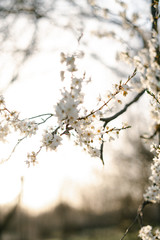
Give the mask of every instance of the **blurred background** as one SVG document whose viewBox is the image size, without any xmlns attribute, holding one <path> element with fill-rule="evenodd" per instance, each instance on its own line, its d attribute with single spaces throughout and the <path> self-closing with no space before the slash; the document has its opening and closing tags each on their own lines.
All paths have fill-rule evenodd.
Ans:
<svg viewBox="0 0 160 240">
<path fill-rule="evenodd" d="M 56 152 L 42 152 L 39 156 L 39 164 L 34 167 L 27 168 L 25 162 L 27 153 L 38 148 L 40 139 L 40 134 L 25 140 L 20 143 L 8 161 L 2 162 L 9 157 L 19 138 L 16 134 L 10 136 L 7 143 L 0 143 L 1 162 L 0 167 L 0 240 L 28 240 L 32 239 L 55 240 L 71 240 L 108 239 L 112 240 L 121 238 L 125 230 L 135 218 L 138 207 L 143 200 L 143 194 L 148 182 L 148 177 L 150 173 L 150 165 L 153 157 L 149 150 L 149 144 L 139 137 L 150 130 L 151 122 L 149 110 L 149 102 L 144 94 L 139 101 L 132 105 L 126 113 L 111 123 L 114 127 L 123 122 L 127 122 L 132 128 L 122 132 L 119 138 L 112 142 L 106 142 L 104 149 L 104 166 L 99 158 L 92 158 L 66 138 Z M 150 1 L 146 0 L 128 1 L 123 2 L 110 0 L 30 0 L 0 0 L 0 93 L 4 95 L 7 107 L 12 110 L 17 110 L 22 118 L 30 117 L 45 113 L 53 113 L 56 103 L 60 96 L 60 90 L 63 84 L 60 78 L 62 67 L 60 63 L 60 52 L 70 53 L 75 52 L 79 54 L 84 53 L 84 57 L 80 59 L 78 67 L 86 72 L 91 81 L 84 91 L 86 95 L 85 100 L 86 107 L 90 109 L 95 107 L 98 96 L 112 89 L 112 85 L 121 79 L 125 81 L 134 69 L 118 60 L 117 53 L 128 49 L 132 51 L 134 55 L 145 46 L 151 28 L 150 13 Z M 160 210 L 158 206 L 145 208 L 144 222 L 150 224 L 160 222 Z M 137 239 L 138 224 L 133 227 L 126 239 Z M 47 125 L 52 126 L 56 124 L 54 119 L 50 119 L 40 129 L 45 129 Z M 137 94 L 133 90 L 123 104 L 130 101 Z M 124 105 L 115 104 L 112 114 L 122 109 Z M 123 15 L 127 12 L 128 26 L 123 20 Z M 140 17 L 134 23 L 135 13 Z M 148 112 L 143 110 L 148 108 Z"/>
</svg>

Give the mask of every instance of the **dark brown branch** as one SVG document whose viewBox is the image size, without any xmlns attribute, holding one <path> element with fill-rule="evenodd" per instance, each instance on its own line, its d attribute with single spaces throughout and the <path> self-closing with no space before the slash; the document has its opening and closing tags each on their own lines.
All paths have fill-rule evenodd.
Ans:
<svg viewBox="0 0 160 240">
<path fill-rule="evenodd" d="M 139 137 L 147 140 L 149 140 L 153 139 L 156 135 L 157 134 L 157 130 L 150 136 L 146 137 L 142 135 Z"/>
<path fill-rule="evenodd" d="M 158 17 L 159 13 L 158 8 L 159 0 L 152 0 L 151 9 L 151 13 L 153 18 L 152 29 L 153 30 L 155 30 L 158 34 L 158 26 L 157 28 L 158 19 L 159 15 Z"/>
<path fill-rule="evenodd" d="M 143 95 L 146 90 L 145 88 L 144 90 L 143 90 L 135 96 L 135 98 L 130 102 L 124 106 L 124 108 L 112 116 L 107 118 L 100 118 L 101 121 L 105 122 L 104 125 L 104 127 L 111 121 L 115 119 L 125 112 L 126 112 L 129 107 L 134 103 L 138 101 L 141 96 Z"/>
<path fill-rule="evenodd" d="M 105 121 L 104 122 L 103 128 L 105 128 L 107 124 L 111 121 L 115 119 L 125 112 L 126 112 L 129 107 L 134 103 L 138 101 L 141 96 L 143 95 L 146 90 L 145 88 L 144 90 L 143 90 L 135 96 L 135 98 L 130 102 L 124 106 L 124 108 L 112 116 L 107 118 L 100 118 L 101 121 Z M 104 166 L 103 152 L 104 144 L 103 138 L 103 134 L 101 135 L 102 141 L 100 149 L 100 158 Z"/>
<path fill-rule="evenodd" d="M 150 96 L 154 98 L 157 103 L 160 104 L 160 101 L 158 99 L 154 94 L 155 93 L 153 93 L 147 89 L 146 91 Z"/>
<path fill-rule="evenodd" d="M 135 218 L 128 228 L 126 230 L 124 234 L 120 240 L 123 240 L 131 229 L 138 220 L 138 213 Z"/>
<path fill-rule="evenodd" d="M 103 134 L 102 137 L 102 141 L 100 149 L 100 158 L 104 166 L 103 152 L 104 145 Z"/>
</svg>

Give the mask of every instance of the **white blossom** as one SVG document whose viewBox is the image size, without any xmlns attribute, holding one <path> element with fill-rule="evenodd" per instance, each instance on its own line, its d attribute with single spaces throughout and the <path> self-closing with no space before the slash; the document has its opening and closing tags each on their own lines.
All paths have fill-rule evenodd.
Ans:
<svg viewBox="0 0 160 240">
<path fill-rule="evenodd" d="M 51 127 L 49 130 L 45 130 L 44 135 L 43 133 L 42 143 L 44 147 L 45 145 L 46 149 L 47 150 L 56 150 L 59 145 L 61 144 L 62 138 L 62 137 L 53 132 L 53 130 Z"/>
<path fill-rule="evenodd" d="M 142 227 L 139 232 L 139 237 L 143 240 L 160 240 L 160 232 L 158 228 L 153 234 L 152 231 L 152 227 L 149 225 Z"/>
<path fill-rule="evenodd" d="M 27 120 L 23 120 L 21 121 L 19 120 L 14 123 L 15 130 L 19 130 L 21 133 L 22 134 L 27 135 L 25 136 L 30 136 L 35 135 L 38 129 L 38 124 L 34 121 Z"/>
<path fill-rule="evenodd" d="M 67 69 L 69 72 L 73 72 L 77 71 L 75 63 L 75 57 L 76 56 L 72 55 L 71 56 L 66 54 L 66 56 L 62 51 L 61 56 L 61 63 L 64 63 L 65 61 L 67 68 Z"/>
<path fill-rule="evenodd" d="M 154 203 L 158 203 L 160 200 L 160 190 L 159 186 L 153 185 L 151 186 L 149 186 L 145 194 L 144 193 L 144 197 L 145 201 L 148 201 Z"/>
<path fill-rule="evenodd" d="M 157 147 L 155 144 L 151 146 L 151 150 L 156 150 L 156 154 L 158 155 L 153 158 L 153 162 L 151 166 L 151 174 L 150 178 L 149 178 L 152 183 L 152 185 L 148 187 L 145 194 L 144 195 L 144 199 L 147 201 L 154 203 L 159 203 L 160 201 L 160 145 Z"/>
<path fill-rule="evenodd" d="M 8 124 L 7 123 L 3 125 L 1 123 L 0 126 L 0 141 L 5 142 L 6 140 L 6 138 L 10 132 L 10 129 Z"/>
<path fill-rule="evenodd" d="M 38 163 L 37 159 L 37 155 L 33 150 L 32 152 L 27 154 L 27 160 L 25 161 L 29 168 L 31 164 L 34 166 L 36 166 L 34 165 Z"/>
</svg>

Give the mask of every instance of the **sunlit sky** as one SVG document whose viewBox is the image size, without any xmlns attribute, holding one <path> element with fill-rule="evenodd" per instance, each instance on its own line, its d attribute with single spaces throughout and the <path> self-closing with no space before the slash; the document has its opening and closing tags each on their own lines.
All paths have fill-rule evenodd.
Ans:
<svg viewBox="0 0 160 240">
<path fill-rule="evenodd" d="M 97 25 L 96 21 L 86 21 L 82 39 L 79 45 L 75 35 L 70 31 L 47 25 L 43 20 L 41 24 L 40 41 L 40 50 L 31 58 L 26 62 L 20 72 L 20 78 L 6 90 L 4 95 L 8 109 L 20 111 L 22 118 L 31 117 L 40 114 L 54 111 L 53 107 L 56 103 L 60 95 L 59 89 L 64 85 L 60 80 L 60 72 L 61 68 L 60 59 L 60 52 L 67 52 L 84 51 L 85 56 L 79 64 L 82 69 L 86 70 L 87 76 L 92 78 L 92 82 L 85 90 L 88 95 L 86 98 L 86 103 L 89 107 L 93 107 L 96 102 L 96 96 L 98 97 L 99 93 L 104 93 L 106 88 L 111 88 L 113 81 L 117 80 L 116 76 L 107 66 L 115 65 L 116 50 L 123 46 L 119 43 L 113 42 L 113 40 L 100 40 L 95 37 L 91 36 L 91 31 L 95 29 Z M 39 136 L 35 136 L 20 143 L 10 160 L 0 165 L 0 189 L 1 195 L 0 200 L 0 204 L 5 204 L 10 203 L 16 199 L 21 189 L 21 177 L 24 177 L 21 206 L 35 213 L 42 210 L 46 209 L 50 206 L 55 206 L 60 201 L 67 199 L 73 206 L 77 206 L 81 204 L 80 193 L 77 188 L 82 189 L 86 184 L 97 181 L 94 169 L 105 172 L 114 170 L 109 155 L 105 151 L 105 167 L 102 164 L 99 158 L 92 158 L 84 152 L 80 147 L 76 147 L 70 142 L 68 138 L 64 138 L 63 145 L 59 147 L 56 152 L 48 152 L 42 151 L 38 158 L 39 164 L 34 167 L 27 168 L 25 162 L 27 153 L 33 150 L 37 150 L 40 145 Z M 10 140 L 9 144 L 1 145 L 1 154 L 2 158 L 7 157 L 17 142 L 18 136 L 14 135 Z M 101 64 L 95 59 L 91 58 L 90 53 L 99 54 L 105 64 Z M 19 30 L 24 28 L 25 20 L 20 22 L 18 26 Z M 75 32 L 79 33 L 79 21 L 75 25 Z M 56 120 L 50 120 L 45 126 L 52 124 Z M 88 46 L 84 45 L 88 40 Z"/>
</svg>

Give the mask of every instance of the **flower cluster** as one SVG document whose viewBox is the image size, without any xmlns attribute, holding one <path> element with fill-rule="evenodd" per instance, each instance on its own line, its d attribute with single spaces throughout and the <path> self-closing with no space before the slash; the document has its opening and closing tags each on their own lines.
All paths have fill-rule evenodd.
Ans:
<svg viewBox="0 0 160 240">
<path fill-rule="evenodd" d="M 55 107 L 55 109 L 56 115 L 58 119 L 58 122 L 61 126 L 62 121 L 66 120 L 68 123 L 72 124 L 78 117 L 79 110 L 78 108 L 81 101 L 80 96 L 82 95 L 78 95 L 78 91 L 80 93 L 79 89 L 71 89 L 71 91 L 69 92 L 66 90 L 62 92 L 62 97 Z"/>
<path fill-rule="evenodd" d="M 1 119 L 0 126 L 0 141 L 5 142 L 7 140 L 7 136 L 11 133 L 14 128 L 14 123 L 18 121 L 18 113 L 14 111 L 12 112 L 9 111 L 6 107 L 5 102 L 3 96 L 0 96 L 0 115 Z"/>
<path fill-rule="evenodd" d="M 41 144 L 40 148 L 38 152 L 33 151 L 27 155 L 27 159 L 26 163 L 29 167 L 32 163 L 34 166 L 37 161 L 37 156 L 44 146 L 47 150 L 56 150 L 61 143 L 63 135 L 68 135 L 73 137 L 75 144 L 80 146 L 92 156 L 96 157 L 100 157 L 101 153 L 100 150 L 100 146 L 106 139 L 110 141 L 115 139 L 112 135 L 118 136 L 120 130 L 125 129 L 125 126 L 120 129 L 113 128 L 109 128 L 108 126 L 104 129 L 103 125 L 104 123 L 100 120 L 101 116 L 108 111 L 108 105 L 110 101 L 116 97 L 121 92 L 125 97 L 130 89 L 128 85 L 129 80 L 136 74 L 135 70 L 131 77 L 129 77 L 125 83 L 119 82 L 119 84 L 115 84 L 113 92 L 103 99 L 99 100 L 97 105 L 97 109 L 89 111 L 82 106 L 84 99 L 84 95 L 82 91 L 83 84 L 90 82 L 86 78 L 85 72 L 82 77 L 77 68 L 75 62 L 75 55 L 67 55 L 61 52 L 61 62 L 67 66 L 67 71 L 62 73 L 62 75 L 65 80 L 65 75 L 70 77 L 70 86 L 67 88 L 64 87 L 61 92 L 61 98 L 55 107 L 55 114 L 44 114 L 48 118 L 41 123 L 44 123 L 48 119 L 54 115 L 57 117 L 58 126 L 55 130 L 51 127 L 45 130 L 42 136 Z M 27 119 L 20 120 L 19 113 L 9 111 L 5 105 L 4 99 L 1 95 L 0 100 L 0 113 L 3 119 L 0 125 L 0 138 L 3 142 L 12 130 L 19 131 L 24 137 L 18 141 L 20 141 L 29 136 L 30 137 L 36 134 L 40 123 L 36 123 L 33 119 L 44 116 L 43 114 L 31 118 Z M 80 53 L 78 57 L 82 57 L 84 55 Z"/>
<path fill-rule="evenodd" d="M 122 96 L 125 96 L 129 93 L 127 92 L 131 90 L 131 88 L 128 84 L 124 83 L 124 85 L 121 80 L 119 84 L 115 84 L 114 87 L 114 89 L 117 91 L 115 92 L 120 92 L 124 95 Z"/>
<path fill-rule="evenodd" d="M 62 96 L 60 100 L 55 107 L 56 117 L 57 115 L 59 125 L 61 125 L 64 120 L 69 124 L 72 125 L 72 124 L 79 116 L 79 110 L 80 106 L 79 105 L 83 103 L 82 84 L 85 78 L 85 73 L 83 77 L 83 78 L 75 76 L 74 73 L 77 69 L 75 63 L 75 57 L 74 55 L 70 56 L 68 56 L 63 53 L 61 53 L 61 62 L 63 63 L 65 62 L 68 67 L 67 71 L 70 72 L 71 72 L 71 81 L 70 88 L 69 92 L 65 87 L 62 91 L 61 94 Z M 63 76 L 64 78 L 64 73 Z"/>
<path fill-rule="evenodd" d="M 120 58 L 126 62 L 133 65 L 137 68 L 137 72 L 141 75 L 140 76 L 139 88 L 144 88 L 148 90 L 148 91 L 152 96 L 153 97 L 151 103 L 151 115 L 154 120 L 159 124 L 160 122 L 160 74 L 160 65 L 158 61 L 159 57 L 157 52 L 159 41 L 156 31 L 152 33 L 152 37 L 148 42 L 148 48 L 145 48 L 139 51 L 137 56 L 133 57 L 128 53 L 129 52 L 125 53 L 124 52 L 120 54 Z"/>
<path fill-rule="evenodd" d="M 151 174 L 152 172 L 150 179 L 152 183 L 152 185 L 148 187 L 148 188 L 144 196 L 145 201 L 148 201 L 154 203 L 159 203 L 160 201 L 160 144 L 157 148 L 154 144 L 154 149 L 156 149 L 157 156 L 153 158 L 153 162 L 151 166 Z M 153 147 L 152 148 L 153 150 Z"/>
<path fill-rule="evenodd" d="M 54 128 L 50 128 L 47 130 L 45 130 L 43 135 L 42 142 L 42 146 L 46 147 L 46 150 L 56 150 L 59 145 L 61 144 L 62 138 L 61 136 L 56 133 L 55 132 L 53 129 Z"/>
<path fill-rule="evenodd" d="M 27 154 L 27 160 L 25 161 L 29 168 L 31 164 L 34 166 L 36 166 L 34 165 L 38 163 L 37 159 L 37 155 L 33 150 L 32 152 Z"/>
<path fill-rule="evenodd" d="M 6 140 L 6 138 L 10 132 L 10 129 L 7 123 L 3 124 L 1 121 L 0 126 L 0 141 L 5 142 Z"/>
<path fill-rule="evenodd" d="M 27 137 L 27 136 L 31 136 L 36 133 L 38 129 L 38 125 L 35 121 L 31 121 L 28 119 L 20 120 L 19 117 L 19 113 L 15 111 L 12 111 L 8 110 L 5 104 L 4 97 L 2 96 L 0 96 L 0 114 L 1 118 L 0 127 L 0 141 L 6 141 L 7 136 L 14 130 L 16 131 L 20 131 L 21 134 Z"/>
<path fill-rule="evenodd" d="M 78 77 L 74 75 L 75 70 L 78 71 L 75 65 L 75 55 L 69 56 L 69 57 L 61 52 L 61 62 L 66 64 L 69 68 L 67 69 L 71 74 L 71 82 L 69 92 L 65 87 L 62 92 L 62 97 L 55 107 L 56 115 L 57 116 L 59 125 L 61 126 L 62 134 L 68 134 L 70 130 L 70 132 L 74 134 L 74 141 L 76 145 L 80 145 L 85 150 L 91 154 L 91 156 L 99 156 L 99 150 L 95 147 L 97 140 L 99 141 L 101 140 L 100 135 L 102 131 L 100 127 L 96 127 L 98 122 L 100 122 L 98 117 L 97 119 L 98 114 L 93 114 L 89 117 L 80 118 L 80 112 L 82 115 L 82 105 L 84 96 L 82 92 L 82 86 L 85 81 L 85 73 L 82 77 Z"/>
<path fill-rule="evenodd" d="M 61 63 L 64 63 L 65 61 L 67 68 L 67 69 L 69 72 L 73 72 L 77 71 L 75 63 L 75 56 L 74 55 L 68 56 L 70 55 L 64 54 L 62 51 L 61 56 Z"/>
<path fill-rule="evenodd" d="M 155 94 L 157 94 L 157 89 L 159 89 L 160 87 L 160 83 L 158 80 L 160 76 L 160 66 L 157 60 L 157 56 L 158 38 L 157 33 L 153 32 L 153 35 L 151 39 L 149 40 L 148 41 L 148 48 L 143 48 L 143 49 L 139 51 L 137 56 L 132 57 L 129 52 L 124 52 L 120 53 L 120 59 L 121 59 L 130 64 L 135 66 L 137 68 L 137 72 L 140 73 L 140 78 L 142 87 L 148 89 Z"/>
<path fill-rule="evenodd" d="M 5 101 L 3 96 L 1 94 L 0 96 L 0 114 L 1 118 L 0 127 L 0 141 L 5 142 L 6 140 L 6 138 L 10 132 L 10 129 L 8 124 L 6 120 L 7 118 L 8 120 L 8 115 L 4 112 L 5 106 Z"/>
<path fill-rule="evenodd" d="M 100 120 L 101 114 L 105 114 L 108 108 L 106 107 L 113 98 L 121 92 L 125 97 L 130 89 L 128 84 L 129 80 L 135 76 L 136 70 L 133 72 L 132 76 L 128 77 L 127 81 L 123 83 L 122 81 L 114 85 L 114 89 L 112 93 L 109 94 L 105 100 L 99 99 L 98 106 L 96 110 L 89 112 L 85 108 L 82 108 L 83 99 L 84 97 L 82 91 L 82 86 L 85 81 L 85 74 L 81 77 L 77 77 L 78 68 L 75 65 L 75 55 L 69 56 L 69 57 L 63 53 L 61 53 L 61 62 L 66 64 L 70 68 L 66 70 L 70 73 L 71 82 L 69 91 L 65 87 L 61 93 L 61 98 L 55 107 L 56 116 L 58 119 L 59 127 L 60 125 L 61 136 L 64 134 L 72 134 L 74 137 L 74 141 L 76 145 L 82 146 L 85 151 L 86 151 L 92 156 L 100 157 L 100 146 L 103 140 L 101 136 L 108 135 L 113 139 L 115 138 L 110 135 L 115 134 L 115 132 L 119 133 L 119 129 L 116 129 L 108 131 L 108 129 L 103 129 L 103 124 Z M 52 141 L 54 135 L 46 133 L 47 140 L 44 140 L 46 146 L 50 145 L 50 140 Z M 63 72 L 63 79 L 65 75 L 65 72 Z M 77 72 L 75 73 L 75 68 Z M 82 109 L 84 110 L 82 114 Z"/>
<path fill-rule="evenodd" d="M 158 90 L 156 95 L 152 93 L 149 91 L 147 92 L 152 96 L 151 103 L 151 108 L 152 106 L 151 110 L 151 114 L 152 118 L 157 122 L 155 123 L 159 125 L 160 123 L 160 90 L 159 92 Z"/>
<path fill-rule="evenodd" d="M 22 121 L 18 120 L 20 121 L 17 120 L 14 124 L 14 126 L 15 130 L 19 130 L 21 133 L 22 134 L 26 136 L 30 136 L 31 137 L 33 135 L 35 135 L 38 129 L 38 125 L 35 121 L 31 121 L 26 119 L 27 120 L 20 120 Z"/>
<path fill-rule="evenodd" d="M 77 145 L 82 146 L 84 150 L 88 152 L 91 156 L 98 157 L 100 156 L 100 152 L 98 148 L 101 143 L 102 139 L 101 136 L 103 131 L 102 124 L 99 120 L 99 117 L 96 115 L 94 114 L 89 117 L 76 121 L 74 125 L 75 132 L 75 136 L 74 140 L 76 144 Z"/>
<path fill-rule="evenodd" d="M 158 228 L 153 234 L 152 229 L 153 228 L 149 225 L 142 227 L 139 232 L 139 237 L 143 240 L 160 240 L 160 231 Z"/>
<path fill-rule="evenodd" d="M 128 53 L 124 53 L 120 56 L 126 61 L 135 65 L 140 75 L 140 83 L 142 88 L 146 88 L 148 93 L 152 96 L 151 105 L 151 116 L 155 121 L 156 131 L 157 132 L 159 131 L 160 117 L 160 65 L 158 61 L 159 56 L 157 56 L 158 52 L 157 50 L 159 45 L 158 40 L 157 32 L 153 32 L 151 40 L 148 41 L 148 48 L 143 49 L 139 51 L 138 55 L 133 58 Z M 157 155 L 153 158 L 153 162 L 151 166 L 151 174 L 150 178 L 151 184 L 147 189 L 144 195 L 145 202 L 160 203 L 160 146 L 153 144 L 151 151 L 155 150 Z M 152 226 L 146 226 L 140 229 L 139 235 L 142 240 L 151 240 L 160 239 L 160 231 L 157 229 L 153 235 L 152 230 Z"/>
</svg>

